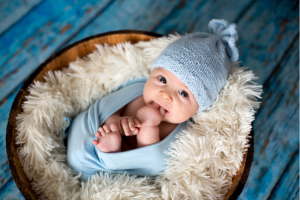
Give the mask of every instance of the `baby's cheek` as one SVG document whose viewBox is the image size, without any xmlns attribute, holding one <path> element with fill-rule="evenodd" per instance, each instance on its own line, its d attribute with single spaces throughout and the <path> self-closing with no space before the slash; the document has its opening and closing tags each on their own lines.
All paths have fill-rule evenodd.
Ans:
<svg viewBox="0 0 300 200">
<path fill-rule="evenodd" d="M 151 103 L 153 99 L 153 95 L 152 92 L 147 92 L 143 94 L 143 97 L 145 104 L 150 104 Z"/>
<path fill-rule="evenodd" d="M 178 124 L 183 122 L 190 118 L 186 112 L 186 110 L 183 110 L 177 109 L 172 112 L 173 113 L 168 113 L 168 114 L 164 116 L 166 116 L 166 120 L 167 120 L 171 123 Z"/>
<path fill-rule="evenodd" d="M 149 100 L 149 98 L 147 94 L 143 94 L 143 99 L 145 104 L 148 104 Z"/>
<path fill-rule="evenodd" d="M 154 83 L 151 82 L 151 79 L 149 82 L 147 81 L 144 87 L 143 94 L 145 97 L 147 101 L 151 101 L 154 97 L 155 99 L 155 92 L 156 88 L 154 84 Z"/>
</svg>

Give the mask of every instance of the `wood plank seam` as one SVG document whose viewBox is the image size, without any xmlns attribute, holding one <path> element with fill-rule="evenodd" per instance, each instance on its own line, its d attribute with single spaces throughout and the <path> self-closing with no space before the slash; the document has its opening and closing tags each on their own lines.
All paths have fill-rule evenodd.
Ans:
<svg viewBox="0 0 300 200">
<path fill-rule="evenodd" d="M 22 72 L 22 68 L 19 68 L 9 73 L 9 75 L 6 75 L 4 78 L 0 80 L 0 85 L 1 87 L 1 84 L 5 84 L 7 82 L 5 81 L 9 76 L 9 78 L 13 77 L 11 75 L 17 74 L 20 72 L 17 70 L 21 70 Z M 11 60 L 16 60 L 13 58 L 17 55 L 13 55 L 13 57 L 11 57 L 8 61 L 4 62 L 0 68 L 3 66 L 7 65 Z M 7 92 L 1 91 L 4 92 L 6 98 L 8 96 L 13 92 L 7 91 Z M 13 85 L 11 85 L 9 86 L 11 90 L 15 90 L 15 88 L 18 87 L 14 85 L 14 88 Z M 4 99 L 3 96 L 2 97 L 3 93 L 2 94 L 2 96 L 0 92 L 0 100 L 3 100 Z M 93 14 L 91 19 L 93 19 L 97 16 L 93 16 Z M 82 30 L 82 27 L 79 28 L 77 27 L 78 30 Z M 54 51 L 52 51 L 52 54 L 56 52 Z M 104 8 L 106 5 L 107 4 L 104 4 Z M 68 38 L 71 36 L 67 37 L 67 39 L 70 39 Z M 89 18 L 89 22 L 91 21 Z M 2 88 L 0 87 L 0 91 Z M 41 3 L 44 2 L 43 0 Z M 27 59 L 26 63 L 28 61 Z"/>
<path fill-rule="evenodd" d="M 23 18 L 27 16 L 30 12 L 36 8 L 42 1 L 38 3 L 29 9 L 24 15 L 14 22 L 7 27 L 6 28 L 6 29 L 1 32 L 0 33 L 0 37 L 8 31 L 9 31 L 9 29 L 15 25 L 17 23 Z"/>
<path fill-rule="evenodd" d="M 271 80 L 269 79 L 271 79 L 273 74 L 276 73 L 280 73 L 276 71 L 280 71 L 280 66 L 282 62 L 285 58 L 291 48 L 297 40 L 299 37 L 299 30 L 297 34 L 294 38 L 289 46 L 284 53 L 280 59 L 279 61 L 278 59 L 278 63 L 272 72 L 272 73 L 269 74 L 268 78 L 266 78 L 265 82 L 263 84 L 263 88 L 268 88 L 268 85 L 273 83 L 269 81 Z M 259 115 L 261 110 L 262 109 L 258 109 L 256 114 L 255 117 Z M 263 106 L 263 101 L 260 107 L 262 108 Z M 265 90 L 264 93 L 266 92 Z"/>
<path fill-rule="evenodd" d="M 81 26 L 82 27 L 70 35 L 70 37 L 60 45 L 61 46 L 57 48 L 54 52 L 54 53 L 58 51 L 64 47 L 69 43 L 72 39 L 73 38 L 83 29 L 89 25 L 91 23 L 92 23 L 95 18 L 97 18 L 97 17 L 114 3 L 114 0 L 112 0 L 106 4 L 103 8 L 96 12 L 95 16 L 86 23 Z"/>
<path fill-rule="evenodd" d="M 288 168 L 291 164 L 295 158 L 295 155 L 296 157 L 298 150 L 299 152 L 299 147 L 293 154 L 290 159 L 288 163 L 285 167 L 283 171 L 282 169 L 282 174 L 281 172 L 280 176 L 277 180 L 274 186 L 270 192 L 268 198 L 267 196 L 266 200 L 270 200 L 273 193 L 278 185 L 278 184 L 283 176 L 284 172 L 287 171 Z M 297 183 L 298 182 L 294 183 L 297 184 Z M 297 110 L 296 112 L 298 112 Z M 288 197 L 288 194 L 287 195 Z"/>
<path fill-rule="evenodd" d="M 152 27 L 152 31 L 155 32 L 157 32 L 157 29 L 161 26 L 159 25 L 166 23 L 164 22 L 168 21 L 173 18 L 173 14 L 176 10 L 181 8 L 183 3 L 184 4 L 185 4 L 185 0 L 184 0 L 180 2 L 175 6 L 174 7 L 166 17 L 158 23 Z M 202 6 L 208 2 L 208 0 L 201 2 L 201 6 Z"/>
<path fill-rule="evenodd" d="M 256 0 L 255 0 L 251 2 L 248 2 L 250 3 L 246 6 L 245 7 L 240 14 L 241 15 L 238 15 L 236 20 L 234 20 L 234 23 L 238 24 L 240 20 L 241 18 L 242 20 L 242 18 L 253 5 L 254 4 Z"/>
</svg>

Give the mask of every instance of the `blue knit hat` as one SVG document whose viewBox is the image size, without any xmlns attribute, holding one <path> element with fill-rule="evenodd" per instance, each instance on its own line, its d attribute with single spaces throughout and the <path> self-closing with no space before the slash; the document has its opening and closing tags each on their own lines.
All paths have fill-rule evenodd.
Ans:
<svg viewBox="0 0 300 200">
<path fill-rule="evenodd" d="M 199 32 L 188 34 L 168 45 L 156 59 L 153 64 L 151 70 L 157 67 L 161 67 L 166 69 L 171 72 L 186 85 L 193 94 L 198 102 L 199 107 L 197 114 L 208 108 L 216 99 L 219 92 L 225 84 L 230 72 L 230 61 L 235 62 L 238 60 L 239 54 L 235 44 L 238 37 L 235 24 L 230 24 L 225 20 L 218 20 L 214 19 L 209 22 L 208 26 L 211 34 L 202 32 Z"/>
</svg>

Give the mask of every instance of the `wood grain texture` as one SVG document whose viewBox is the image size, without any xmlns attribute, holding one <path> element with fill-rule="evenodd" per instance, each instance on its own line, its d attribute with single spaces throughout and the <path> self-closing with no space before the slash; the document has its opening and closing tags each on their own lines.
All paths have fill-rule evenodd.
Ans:
<svg viewBox="0 0 300 200">
<path fill-rule="evenodd" d="M 298 47 L 299 41 L 297 37 L 292 46 L 268 81 L 264 85 L 264 92 L 261 108 L 256 115 L 256 119 L 254 122 L 254 128 L 256 132 L 255 137 L 255 150 L 253 164 L 248 181 L 239 199 L 268 199 L 274 187 L 279 180 L 287 165 L 293 157 L 294 152 L 298 149 L 299 145 L 299 59 L 299 51 Z"/>
<path fill-rule="evenodd" d="M 169 33 L 174 33 L 175 31 L 181 34 L 184 34 L 193 27 L 194 23 L 200 20 L 203 20 L 203 27 L 207 27 L 210 19 L 215 18 L 222 17 L 229 20 L 236 20 L 252 1 L 248 0 L 241 1 L 237 0 L 215 1 L 206 0 L 190 1 L 179 0 L 167 1 L 156 1 L 146 0 L 142 1 L 136 0 L 131 1 L 124 1 L 121 3 L 113 3 L 90 23 L 71 40 L 67 43 L 69 44 L 86 37 L 93 35 L 98 34 L 100 29 L 102 32 L 121 29 L 129 29 L 151 31 L 165 35 Z M 117 10 L 122 10 L 122 13 L 115 11 Z M 132 8 L 137 8 L 133 13 Z M 199 28 L 197 31 L 204 31 Z M 230 5 L 237 5 L 234 7 Z M 228 13 L 232 13 L 229 16 Z"/>
<path fill-rule="evenodd" d="M 270 196 L 270 199 L 279 200 L 287 200 L 296 199 L 297 195 L 297 192 L 299 195 L 299 149 L 297 149 L 293 157 L 289 163 L 288 163 L 286 168 L 283 174 L 281 179 L 278 181 L 277 185 L 273 188 L 273 192 Z"/>
<path fill-rule="evenodd" d="M 12 28 L 0 36 L 0 102 L 13 90 L 22 82 L 45 60 L 58 48 L 91 20 L 105 7 L 109 0 L 100 1 L 96 0 L 84 1 L 86 0 L 76 0 L 77 4 L 71 5 L 69 0 L 60 0 L 58 1 L 44 0 L 27 15 L 16 23 Z"/>
<path fill-rule="evenodd" d="M 1 24 L 0 29 L 0 35 L 26 14 L 35 6 L 42 1 L 40 0 L 11 0 L 7 1 L 1 1 L 0 6 L 0 20 Z"/>
<path fill-rule="evenodd" d="M 5 150 L 6 148 L 6 139 L 5 141 L 6 135 L 6 131 L 7 125 L 10 109 L 14 100 L 18 90 L 21 89 L 21 85 L 20 85 L 15 92 L 8 97 L 0 106 L 0 150 L 1 148 L 0 155 L 0 188 L 1 188 L 12 178 L 8 163 L 7 154 Z"/>
<path fill-rule="evenodd" d="M 237 30 L 239 34 L 239 38 L 237 42 L 237 45 L 240 51 L 240 56 L 239 60 L 243 62 L 242 64 L 249 66 L 252 71 L 259 77 L 258 84 L 264 84 L 268 78 L 273 72 L 276 67 L 292 44 L 299 31 L 298 21 L 299 11 L 299 4 L 298 0 L 279 0 L 269 1 L 265 0 L 263 1 L 255 1 L 253 4 L 237 22 Z"/>
<path fill-rule="evenodd" d="M 208 24 L 211 19 L 226 19 L 229 23 L 233 23 L 237 21 L 253 3 L 255 0 L 242 0 L 244 1 L 236 0 L 225 0 L 221 1 L 184 1 L 180 7 L 176 7 L 157 27 L 155 27 L 154 31 L 165 35 L 170 33 L 177 32 L 183 35 L 187 33 L 196 32 L 209 32 L 208 28 Z"/>
<path fill-rule="evenodd" d="M 173 9 L 181 4 L 182 0 L 171 0 L 163 1 L 143 0 L 144 1 L 137 0 L 129 0 L 125 1 L 115 1 L 108 6 L 103 12 L 92 21 L 81 31 L 70 40 L 67 44 L 71 44 L 77 41 L 90 36 L 97 34 L 100 32 L 105 32 L 117 30 L 127 29 L 148 31 L 152 31 L 154 27 L 158 25 Z M 122 12 L 118 11 L 122 10 Z"/>
<path fill-rule="evenodd" d="M 24 199 L 23 195 L 22 195 L 12 179 L 0 190 L 0 199 L 3 200 L 24 200 Z"/>
</svg>

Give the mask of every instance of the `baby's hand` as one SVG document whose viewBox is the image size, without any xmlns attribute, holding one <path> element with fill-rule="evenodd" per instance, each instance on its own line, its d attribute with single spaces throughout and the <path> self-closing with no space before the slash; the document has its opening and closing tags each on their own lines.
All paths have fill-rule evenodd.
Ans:
<svg viewBox="0 0 300 200">
<path fill-rule="evenodd" d="M 135 117 L 135 119 L 131 116 L 122 116 L 124 117 L 120 117 L 117 123 L 119 126 L 119 130 L 121 130 L 120 134 L 124 133 L 127 136 L 137 135 L 139 131 L 139 129 L 137 129 L 141 127 L 141 122 L 137 119 Z"/>
<path fill-rule="evenodd" d="M 159 105 L 154 102 L 153 104 L 148 104 L 137 111 L 137 118 L 144 124 L 142 125 L 151 126 L 158 126 L 161 122 L 165 113 L 165 110 L 159 106 Z"/>
</svg>

